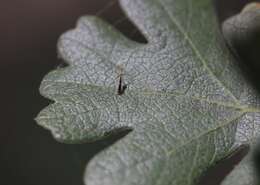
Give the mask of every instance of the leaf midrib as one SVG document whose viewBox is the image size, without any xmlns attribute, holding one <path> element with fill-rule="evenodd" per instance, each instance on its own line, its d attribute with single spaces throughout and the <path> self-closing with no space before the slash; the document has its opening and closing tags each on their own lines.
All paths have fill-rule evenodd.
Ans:
<svg viewBox="0 0 260 185">
<path fill-rule="evenodd" d="M 232 103 L 228 103 L 221 101 L 213 101 L 206 98 L 193 96 L 189 96 L 185 94 L 181 93 L 172 92 L 156 91 L 148 89 L 144 90 L 140 90 L 137 92 L 137 91 L 133 89 L 133 90 L 128 89 L 125 93 L 129 92 L 129 91 L 134 93 L 139 93 L 143 95 L 150 95 L 171 96 L 180 97 L 189 98 L 193 100 L 201 101 L 206 102 L 210 104 L 215 104 L 221 106 L 237 109 L 244 112 L 260 112 L 260 109 L 256 107 L 252 107 L 241 105 L 239 102 L 238 104 Z M 104 89 L 107 91 L 114 91 L 116 96 L 116 92 L 115 88 L 110 87 L 106 86 L 100 86 L 92 84 L 86 84 L 77 82 L 59 81 L 43 80 L 43 82 L 52 83 L 60 83 L 84 86 L 90 89 L 92 88 L 95 89 Z M 55 93 L 47 93 L 50 95 L 55 95 Z M 42 94 L 44 96 L 45 96 L 43 92 Z M 57 100 L 54 101 L 58 102 Z"/>
</svg>

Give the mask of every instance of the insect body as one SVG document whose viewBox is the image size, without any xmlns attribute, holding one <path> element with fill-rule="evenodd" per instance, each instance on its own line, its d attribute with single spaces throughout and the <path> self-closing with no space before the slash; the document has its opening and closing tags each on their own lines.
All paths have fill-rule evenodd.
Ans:
<svg viewBox="0 0 260 185">
<path fill-rule="evenodd" d="M 123 95 L 127 87 L 127 84 L 124 83 L 124 79 L 123 78 L 124 74 L 124 70 L 122 66 L 120 65 L 117 66 L 118 71 L 119 81 L 117 90 L 117 94 L 119 95 Z"/>
</svg>

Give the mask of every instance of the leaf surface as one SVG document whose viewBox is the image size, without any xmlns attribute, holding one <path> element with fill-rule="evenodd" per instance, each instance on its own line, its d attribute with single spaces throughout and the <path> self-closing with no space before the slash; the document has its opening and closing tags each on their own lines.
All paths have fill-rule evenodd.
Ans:
<svg viewBox="0 0 260 185">
<path fill-rule="evenodd" d="M 222 27 L 223 33 L 227 41 L 234 52 L 242 58 L 242 61 L 247 62 L 247 66 L 253 71 L 258 72 L 260 68 L 259 67 L 258 57 L 260 48 L 259 36 L 260 34 L 260 8 L 259 3 L 248 3 L 243 9 L 240 13 L 228 19 L 223 23 Z M 259 179 L 256 172 L 256 157 L 252 154 L 260 149 L 254 140 L 251 144 L 251 151 L 247 155 L 234 169 L 225 179 L 223 182 L 223 185 L 255 185 Z M 259 143 L 259 137 L 258 140 Z"/>
<path fill-rule="evenodd" d="M 148 40 L 148 44 L 141 44 L 128 39 L 112 27 L 98 18 L 89 16 L 82 17 L 78 22 L 76 28 L 62 35 L 58 44 L 59 55 L 70 65 L 65 68 L 54 70 L 43 79 L 40 89 L 41 94 L 55 102 L 43 110 L 37 117 L 37 123 L 50 130 L 55 138 L 59 141 L 67 143 L 77 143 L 88 142 L 104 138 L 108 135 L 123 130 L 132 130 L 128 135 L 107 149 L 95 156 L 87 166 L 84 179 L 86 185 L 187 185 L 195 184 L 202 173 L 209 167 L 238 148 L 240 145 L 252 143 L 259 134 L 260 102 L 258 94 L 247 81 L 222 40 L 213 6 L 212 0 L 120 0 L 121 5 L 126 14 L 136 25 Z M 122 95 L 118 95 L 119 75 L 123 78 L 127 88 Z"/>
</svg>

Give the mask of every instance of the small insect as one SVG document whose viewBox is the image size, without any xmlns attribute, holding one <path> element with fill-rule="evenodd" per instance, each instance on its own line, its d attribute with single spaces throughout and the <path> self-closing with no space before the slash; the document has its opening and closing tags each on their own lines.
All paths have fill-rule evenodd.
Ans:
<svg viewBox="0 0 260 185">
<path fill-rule="evenodd" d="M 123 80 L 124 73 L 124 69 L 121 65 L 117 65 L 117 68 L 119 80 L 117 91 L 118 96 L 119 95 L 123 95 L 125 91 L 127 88 L 127 84 L 124 83 L 124 78 Z"/>
</svg>

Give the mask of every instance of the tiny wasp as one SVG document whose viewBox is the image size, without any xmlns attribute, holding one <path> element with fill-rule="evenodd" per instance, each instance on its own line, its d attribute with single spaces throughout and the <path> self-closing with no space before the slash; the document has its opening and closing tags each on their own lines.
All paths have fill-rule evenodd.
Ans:
<svg viewBox="0 0 260 185">
<path fill-rule="evenodd" d="M 119 82 L 117 90 L 117 94 L 119 95 L 123 95 L 127 87 L 127 84 L 124 83 L 124 78 L 123 80 L 124 73 L 124 69 L 121 65 L 117 65 L 117 69 L 119 80 Z"/>
</svg>

